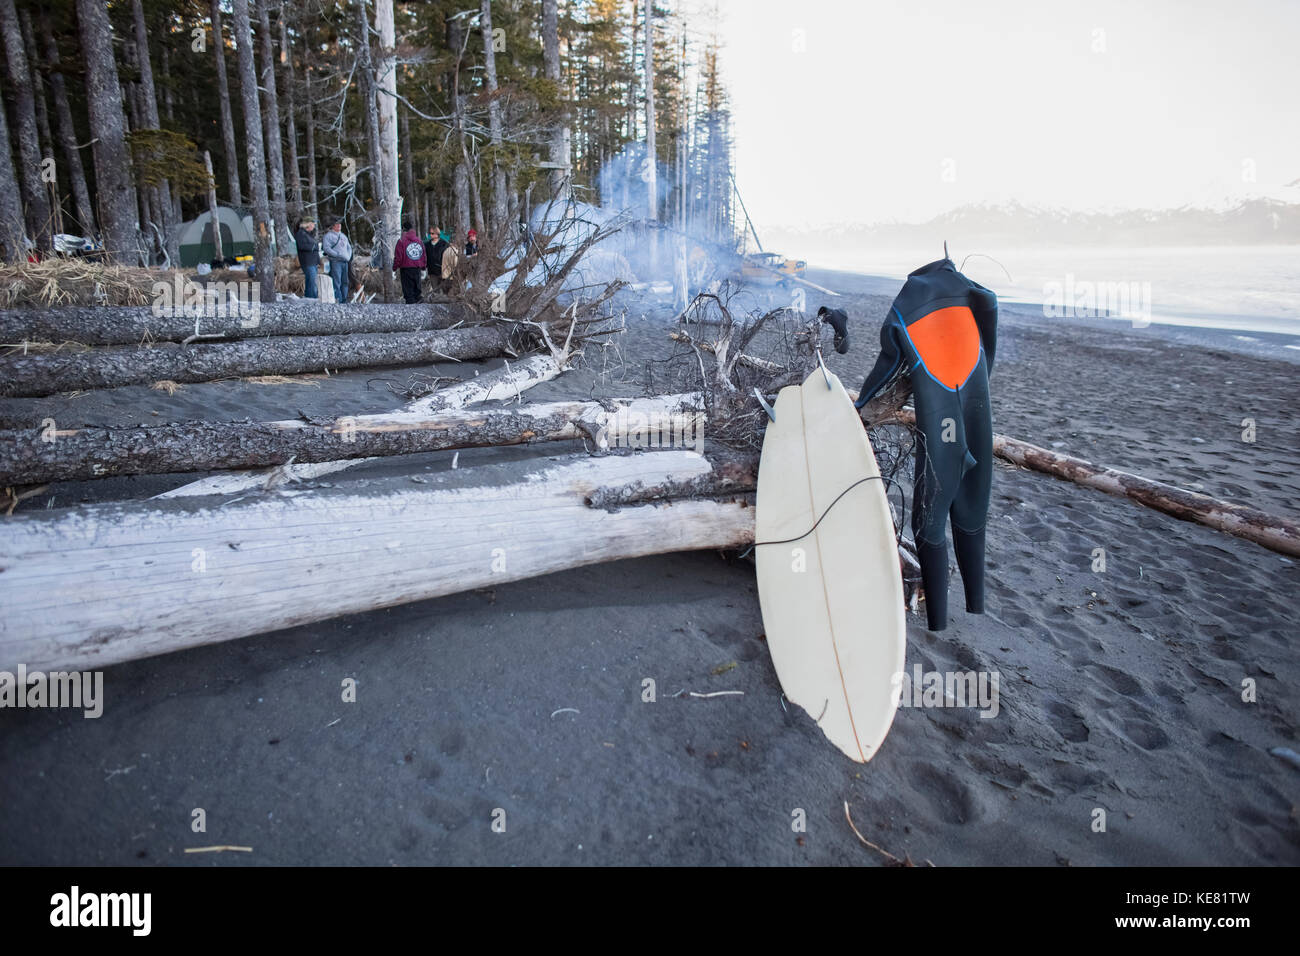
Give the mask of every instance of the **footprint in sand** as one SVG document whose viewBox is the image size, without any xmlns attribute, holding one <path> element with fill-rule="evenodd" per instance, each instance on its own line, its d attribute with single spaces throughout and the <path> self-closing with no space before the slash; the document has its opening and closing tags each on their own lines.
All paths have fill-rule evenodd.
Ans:
<svg viewBox="0 0 1300 956">
<path fill-rule="evenodd" d="M 471 818 L 465 807 L 451 801 L 439 799 L 434 799 L 426 803 L 423 811 L 426 818 L 433 824 L 439 824 L 447 831 L 453 831 L 462 827 L 469 823 Z"/>
<path fill-rule="evenodd" d="M 1240 655 L 1234 647 L 1219 638 L 1209 648 L 1210 655 L 1220 660 L 1227 661 L 1239 661 Z"/>
<path fill-rule="evenodd" d="M 1053 763 L 1050 775 L 1051 782 L 1054 786 L 1072 794 L 1083 792 L 1095 793 L 1108 788 L 1113 784 L 1113 779 L 1098 770 L 1059 760 Z"/>
<path fill-rule="evenodd" d="M 1145 696 L 1145 691 L 1140 682 L 1122 671 L 1107 665 L 1093 664 L 1089 668 L 1094 671 L 1103 683 L 1116 692 L 1126 697 Z"/>
<path fill-rule="evenodd" d="M 1083 717 L 1079 714 L 1067 703 L 1057 700 L 1052 700 L 1047 703 L 1045 708 L 1048 721 L 1055 730 L 1068 742 L 1074 743 L 1083 742 L 1089 739 L 1090 733 Z"/>
<path fill-rule="evenodd" d="M 1033 779 L 1031 775 L 1023 766 L 1011 764 L 1000 758 L 990 756 L 986 753 L 978 751 L 964 753 L 961 759 L 976 771 L 988 777 L 990 781 L 1006 789 L 1016 789 Z"/>
<path fill-rule="evenodd" d="M 447 756 L 454 756 L 460 753 L 464 746 L 465 742 L 464 734 L 459 730 L 454 730 L 444 735 L 440 745 L 440 749 L 441 753 Z"/>
<path fill-rule="evenodd" d="M 1148 751 L 1153 751 L 1165 748 L 1169 743 L 1169 738 L 1157 725 L 1142 720 L 1133 719 L 1122 722 L 1121 732 L 1124 737 L 1142 749 Z"/>
<path fill-rule="evenodd" d="M 954 779 L 951 775 L 928 764 L 914 764 L 912 771 L 912 777 L 917 792 L 923 795 L 942 822 L 956 824 L 965 824 L 977 820 L 982 814 L 981 808 L 971 791 L 965 785 Z"/>
</svg>

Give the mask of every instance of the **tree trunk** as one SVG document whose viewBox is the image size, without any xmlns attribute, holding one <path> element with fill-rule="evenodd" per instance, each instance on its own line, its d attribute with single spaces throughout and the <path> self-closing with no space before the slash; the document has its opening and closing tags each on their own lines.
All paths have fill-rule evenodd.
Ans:
<svg viewBox="0 0 1300 956">
<path fill-rule="evenodd" d="M 562 111 L 551 131 L 550 162 L 560 167 L 551 170 L 550 181 L 552 196 L 562 201 L 568 200 L 571 177 L 571 154 L 569 121 L 567 113 Z M 565 94 L 562 83 L 558 26 L 557 0 L 543 0 L 543 47 L 545 76 L 555 84 L 557 96 L 563 101 Z"/>
<path fill-rule="evenodd" d="M 162 232 L 154 227 L 159 221 L 156 216 L 156 189 L 145 184 L 143 170 L 139 167 L 133 167 L 138 219 L 140 225 L 139 242 L 143 265 L 152 267 L 156 264 L 159 252 L 165 248 L 156 241 Z M 144 129 L 140 101 L 139 82 L 128 80 L 121 83 L 123 101 L 126 106 L 126 117 L 128 124 L 128 134 Z M 133 31 L 123 41 L 123 52 L 128 76 L 138 75 L 139 71 L 135 40 Z M 128 143 L 128 150 L 134 163 L 134 150 Z"/>
<path fill-rule="evenodd" d="M 52 246 L 52 208 L 41 176 L 42 160 L 34 96 L 35 79 L 30 69 L 14 0 L 0 0 L 0 30 L 5 51 L 6 74 L 14 106 L 14 137 L 18 162 L 17 172 L 27 228 L 38 249 L 49 250 Z"/>
<path fill-rule="evenodd" d="M 163 86 L 164 112 L 169 123 L 175 123 L 173 95 L 171 79 L 171 68 L 169 50 L 169 44 L 170 36 L 166 36 L 161 47 L 161 59 L 162 75 L 168 80 Z"/>
<path fill-rule="evenodd" d="M 481 198 L 476 175 L 476 164 L 471 158 L 467 143 L 465 118 L 466 112 L 466 96 L 461 93 L 460 88 L 461 65 L 469 35 L 467 31 L 457 49 L 457 58 L 452 76 L 452 101 L 454 105 L 455 131 L 459 143 L 463 165 L 465 170 L 465 183 L 473 214 L 473 227 L 483 232 L 485 228 Z M 459 247 L 467 237 L 464 233 L 458 233 L 452 237 L 452 244 Z"/>
<path fill-rule="evenodd" d="M 67 94 L 67 86 L 61 67 L 61 59 L 56 38 L 50 24 L 48 14 L 42 7 L 40 14 L 41 32 L 44 40 L 45 54 L 50 70 L 50 83 L 54 101 L 57 137 L 69 171 L 70 182 L 79 229 L 79 234 L 83 236 L 94 236 L 97 231 L 96 223 L 78 143 L 76 130 Z"/>
<path fill-rule="evenodd" d="M 189 305 L 190 298 L 200 286 L 191 282 L 178 289 L 174 281 L 155 283 L 152 293 L 160 304 L 156 312 L 153 306 L 89 306 L 0 310 L 0 342 L 12 344 L 24 342 L 75 342 L 90 346 L 135 345 L 143 341 L 182 342 L 197 335 L 236 339 L 303 335 L 307 336 L 440 330 L 477 319 L 471 308 L 458 303 L 440 304 L 351 305 L 292 300 L 260 304 L 255 320 L 229 304 L 232 291 L 237 298 L 239 291 L 215 282 L 206 287 L 214 297 L 198 305 Z"/>
<path fill-rule="evenodd" d="M 296 103 L 294 57 L 289 43 L 287 23 L 289 7 L 282 2 L 280 9 L 278 21 L 280 41 L 281 60 L 284 64 L 286 76 L 285 80 L 286 114 L 286 134 L 289 156 L 289 172 L 290 206 L 295 224 L 301 223 L 304 215 L 303 208 L 302 184 L 297 143 Z"/>
<path fill-rule="evenodd" d="M 372 223 L 374 227 L 372 245 L 380 254 L 380 269 L 385 302 L 393 299 L 392 276 L 387 264 L 392 262 L 388 243 L 397 239 L 387 234 L 387 214 L 385 203 L 388 192 L 385 177 L 389 174 L 382 158 L 379 118 L 376 95 L 376 79 L 370 47 L 370 26 L 366 11 L 367 0 L 356 0 L 358 38 L 357 43 L 357 71 L 362 100 L 368 156 L 371 171 L 372 193 L 376 208 Z"/>
<path fill-rule="evenodd" d="M 137 243 L 138 221 L 130 158 L 126 143 L 121 91 L 112 45 L 113 34 L 105 6 L 100 0 L 76 0 L 78 28 L 85 67 L 85 88 L 93 147 L 94 167 L 102 239 L 106 255 L 119 264 L 138 265 L 139 253 Z"/>
<path fill-rule="evenodd" d="M 305 204 L 308 213 L 317 218 L 318 188 L 315 140 L 314 99 L 312 87 L 312 64 L 305 63 L 305 146 L 308 164 L 308 194 Z M 318 223 L 318 231 L 323 224 Z"/>
<path fill-rule="evenodd" d="M 275 70 L 275 55 L 268 11 L 270 0 L 253 0 L 257 8 L 262 52 L 262 69 L 260 85 L 263 89 L 264 105 L 262 116 L 264 127 L 264 145 L 268 161 L 268 184 L 270 208 L 275 229 L 277 254 L 288 254 L 293 245 L 293 234 L 288 225 L 286 206 L 284 162 Z"/>
<path fill-rule="evenodd" d="M 78 353 L 64 352 L 0 356 L 0 397 L 41 397 L 67 391 L 146 384 L 167 380 L 179 383 L 207 382 L 230 377 L 265 375 L 289 375 L 333 369 L 410 365 L 450 360 L 470 360 L 501 356 L 508 346 L 506 333 L 500 328 L 488 326 L 439 332 L 364 334 L 309 337 L 278 337 L 186 346 L 165 343 L 148 348 L 115 347 Z"/>
<path fill-rule="evenodd" d="M 653 222 L 657 220 L 658 206 L 656 128 L 654 76 L 654 59 L 653 0 L 644 0 L 644 59 L 646 146 L 645 164 L 642 173 L 647 189 L 647 219 Z M 648 232 L 647 236 L 651 276 L 657 275 L 658 231 L 652 228 Z"/>
<path fill-rule="evenodd" d="M 588 506 L 585 499 L 592 490 L 705 478 L 712 469 L 707 460 L 690 452 L 668 451 L 653 454 L 510 463 L 431 476 L 429 484 L 413 487 L 405 478 L 361 495 L 328 489 L 308 495 L 252 497 L 215 509 L 196 503 L 129 502 L 15 515 L 0 525 L 0 552 L 6 556 L 6 573 L 0 577 L 0 668 L 89 669 L 167 652 L 507 582 L 595 563 L 676 551 L 740 547 L 753 539 L 753 508 L 742 501 L 681 500 L 668 507 L 647 505 L 609 511 Z"/>
<path fill-rule="evenodd" d="M 492 410 L 457 408 L 447 411 L 353 416 L 315 422 L 296 420 L 256 423 L 197 422 L 147 427 L 60 430 L 51 434 L 52 440 L 41 441 L 41 430 L 0 431 L 0 488 L 125 475 L 156 475 L 232 469 L 268 468 L 292 462 L 305 464 L 473 448 L 576 440 L 598 435 L 609 445 L 626 446 L 637 429 L 648 446 L 648 433 L 687 435 L 689 444 L 701 431 L 703 412 L 682 404 L 700 397 L 683 395 L 630 400 L 619 403 L 571 401 L 531 404 Z"/>
<path fill-rule="evenodd" d="M 250 189 L 253 204 L 254 258 L 262 302 L 275 302 L 274 271 L 271 244 L 273 225 L 271 220 L 266 177 L 265 154 L 248 4 L 249 0 L 233 0 L 233 29 L 236 46 L 248 160 Z"/>
<path fill-rule="evenodd" d="M 27 9 L 21 9 L 19 13 L 24 47 L 30 58 L 31 80 L 34 98 L 37 128 L 39 134 L 40 154 L 43 158 L 52 157 L 54 149 L 54 141 L 52 137 L 45 91 L 45 71 L 41 66 L 41 57 L 36 42 L 30 14 Z M 57 183 L 51 183 L 55 188 L 55 197 L 53 202 L 56 218 L 59 204 L 57 196 Z M 61 231 L 55 221 L 54 232 Z"/>
<path fill-rule="evenodd" d="M 215 182 L 210 152 L 205 149 L 204 154 L 204 161 L 209 183 L 208 194 L 208 199 L 210 218 L 212 228 L 214 249 L 213 256 L 213 261 L 221 261 L 225 258 L 223 250 Z"/>
<path fill-rule="evenodd" d="M 466 164 L 462 162 L 456 165 L 453 172 L 454 216 L 454 222 L 452 239 L 453 243 L 466 234 L 471 222 L 469 190 L 469 171 Z"/>
<path fill-rule="evenodd" d="M 376 82 L 376 101 L 374 108 L 378 124 L 380 148 L 380 160 L 383 165 L 383 204 L 384 236 L 382 268 L 390 275 L 392 260 L 392 246 L 401 234 L 400 223 L 404 211 L 400 186 L 397 110 L 397 92 L 396 43 L 393 0 L 375 0 L 375 30 L 378 40 L 378 55 L 375 66 Z"/>
<path fill-rule="evenodd" d="M 20 198 L 16 189 L 0 187 L 0 259 L 10 262 L 23 262 L 26 257 L 26 228 Z M 0 182 L 13 184 L 17 181 L 12 159 L 9 133 L 4 109 L 0 103 Z"/>
<path fill-rule="evenodd" d="M 491 0 L 481 0 L 480 11 L 480 26 L 484 45 L 485 89 L 488 96 L 489 124 L 490 139 L 493 148 L 492 169 L 492 195 L 490 227 L 493 235 L 499 234 L 506 224 L 508 212 L 506 173 L 502 163 L 501 149 L 502 145 L 502 127 L 499 103 L 497 99 L 498 89 L 491 11 Z"/>
<path fill-rule="evenodd" d="M 141 119 L 145 128 L 155 130 L 161 128 L 148 41 L 148 30 L 145 19 L 142 0 L 132 0 L 132 9 L 138 65 L 141 77 L 140 83 L 142 115 Z M 156 186 L 158 205 L 158 220 L 162 228 L 164 245 L 170 265 L 174 268 L 179 266 L 180 223 L 175 217 L 170 184 L 166 179 Z"/>
<path fill-rule="evenodd" d="M 210 12 L 216 67 L 218 97 L 220 108 L 222 134 L 230 201 L 232 205 L 239 206 L 243 204 L 239 170 L 225 56 L 225 42 L 221 9 L 221 0 L 210 0 Z"/>
<path fill-rule="evenodd" d="M 403 108 L 399 108 L 399 147 L 402 158 L 404 199 L 402 204 L 406 214 L 413 220 L 419 220 L 420 208 L 416 193 L 411 146 L 408 111 Z M 423 223 L 416 221 L 417 228 L 422 225 L 428 227 L 427 219 Z"/>
</svg>

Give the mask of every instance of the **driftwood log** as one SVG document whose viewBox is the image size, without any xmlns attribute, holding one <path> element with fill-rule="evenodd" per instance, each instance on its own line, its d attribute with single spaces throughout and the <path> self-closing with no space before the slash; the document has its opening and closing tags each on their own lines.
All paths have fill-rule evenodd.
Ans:
<svg viewBox="0 0 1300 956">
<path fill-rule="evenodd" d="M 166 342 L 152 347 L 114 347 L 84 351 L 69 350 L 0 356 L 0 395 L 10 397 L 39 397 L 69 391 L 146 384 L 164 380 L 182 383 L 206 382 L 231 377 L 280 374 L 286 375 L 330 369 L 410 365 L 448 360 L 474 360 L 509 353 L 508 330 L 496 324 L 437 332 L 407 332 L 299 337 L 281 337 L 184 346 Z"/>
<path fill-rule="evenodd" d="M 1300 557 L 1300 524 L 1289 518 L 1274 515 L 1246 506 L 1239 505 L 1119 470 L 1102 466 L 1010 437 L 994 434 L 993 449 L 995 455 L 1014 464 L 1113 495 L 1126 498 L 1184 521 L 1196 522 L 1256 543 L 1281 554 Z M 915 421 L 912 409 L 904 409 L 896 414 L 898 421 L 911 426 Z"/>
<path fill-rule="evenodd" d="M 686 450 L 632 455 L 588 456 L 444 472 L 419 487 L 396 479 L 390 488 L 359 495 L 336 489 L 247 498 L 213 506 L 210 500 L 111 503 L 12 516 L 0 526 L 0 669 L 87 669 L 316 621 L 498 584 L 594 563 L 675 551 L 740 547 L 753 540 L 753 508 L 744 500 L 685 500 L 608 509 L 589 505 L 586 499 L 608 488 L 651 487 L 706 481 L 714 468 L 706 458 Z M 477 483 L 475 472 L 490 472 L 490 484 Z"/>
<path fill-rule="evenodd" d="M 425 331 L 445 329 L 459 322 L 472 322 L 477 317 L 469 307 L 458 303 L 405 305 L 320 303 L 309 299 L 256 305 L 256 315 L 242 314 L 234 309 L 160 309 L 157 316 L 151 306 L 90 306 L 0 310 L 0 345 L 14 346 L 26 342 L 74 342 L 90 346 L 133 345 L 151 341 L 180 343 L 197 335 L 201 338 L 243 339 L 276 336 L 304 336 Z"/>
<path fill-rule="evenodd" d="M 256 423 L 197 422 L 146 427 L 96 428 L 43 432 L 38 429 L 0 432 L 0 487 L 125 475 L 166 474 L 241 468 L 265 468 L 290 463 L 314 463 L 470 448 L 591 438 L 595 445 L 646 445 L 663 433 L 692 441 L 704 432 L 699 395 L 685 394 L 617 402 L 571 401 L 528 404 L 491 410 L 462 408 L 406 411 L 317 421 L 293 420 Z"/>
</svg>

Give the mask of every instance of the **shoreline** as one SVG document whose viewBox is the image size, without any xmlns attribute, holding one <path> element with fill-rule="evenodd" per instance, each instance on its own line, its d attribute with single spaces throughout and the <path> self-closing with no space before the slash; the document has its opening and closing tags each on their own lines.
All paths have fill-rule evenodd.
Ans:
<svg viewBox="0 0 1300 956">
<path fill-rule="evenodd" d="M 1103 330 L 1151 331 L 1183 344 L 1225 349 L 1265 357 L 1273 356 L 1293 364 L 1300 364 L 1300 326 L 1294 332 L 1256 328 L 1257 324 L 1265 319 L 1259 316 L 1237 316 L 1207 312 L 1186 316 L 1197 320 L 1193 325 L 1171 320 L 1166 316 L 1154 315 L 1148 324 L 1138 327 L 1130 319 L 1099 316 L 1073 316 L 1051 317 L 1044 314 L 1045 306 L 1040 302 L 1005 299 L 999 297 L 1000 311 L 1052 323 L 1062 323 Z M 904 280 L 873 274 L 811 267 L 808 272 L 810 279 L 837 292 L 862 293 L 885 296 L 891 300 L 901 288 Z"/>
</svg>

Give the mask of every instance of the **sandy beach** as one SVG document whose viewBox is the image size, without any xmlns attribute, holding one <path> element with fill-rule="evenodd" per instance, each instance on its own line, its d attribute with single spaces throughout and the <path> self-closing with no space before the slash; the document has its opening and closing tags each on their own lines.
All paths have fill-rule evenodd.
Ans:
<svg viewBox="0 0 1300 956">
<path fill-rule="evenodd" d="M 894 856 L 937 865 L 1293 865 L 1300 862 L 1300 771 L 1268 751 L 1298 745 L 1297 562 L 1249 542 L 1046 476 L 997 464 L 989 519 L 987 615 L 965 614 L 954 575 L 949 629 L 928 633 L 923 615 L 908 615 L 908 668 L 1000 674 L 997 716 L 968 707 L 902 707 L 881 752 L 864 767 L 842 757 L 801 710 L 785 709 L 764 639 L 752 564 L 732 554 L 693 552 L 607 564 L 124 664 L 106 670 L 103 717 L 53 710 L 0 710 L 0 863 L 91 865 L 479 864 L 887 865 L 888 858 L 862 844 L 845 819 L 845 802 L 861 835 Z M 1269 337 L 1054 319 L 1017 307 L 1002 309 L 992 386 L 996 432 L 1292 519 L 1300 513 L 1300 354 Z M 185 386 L 172 395 L 140 386 L 45 399 L 0 399 L 0 428 L 33 427 L 49 415 L 63 427 L 378 413 L 403 404 L 390 388 L 414 374 L 472 375 L 468 367 L 446 363 L 417 369 L 360 370 L 269 386 L 237 381 Z M 530 391 L 527 400 L 639 395 L 651 361 L 667 354 L 673 313 L 669 299 L 625 291 L 628 330 L 613 347 L 589 349 L 582 366 Z M 888 281 L 833 272 L 809 275 L 844 295 L 807 294 L 808 312 L 824 302 L 849 311 L 851 350 L 827 362 L 855 390 L 878 353 L 878 331 L 892 295 Z M 197 475 L 64 483 L 18 505 L 22 511 L 151 496 Z M 384 488 L 450 469 L 451 452 L 362 465 L 316 483 L 327 487 Z M 579 450 L 560 446 L 460 453 L 461 469 Z M 252 853 L 185 854 L 187 846 L 251 846 Z M 206 811 L 206 833 L 191 832 L 194 808 Z M 356 679 L 356 702 L 342 701 L 343 679 Z M 788 293 L 754 294 L 757 308 Z M 646 679 L 655 681 L 656 700 L 642 700 Z M 1254 420 L 1254 441 L 1243 440 L 1243 419 Z M 1094 571 L 1096 548 L 1105 549 L 1106 570 Z"/>
</svg>

